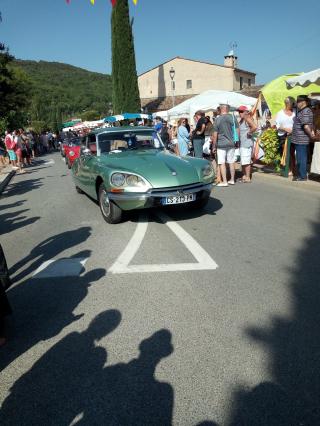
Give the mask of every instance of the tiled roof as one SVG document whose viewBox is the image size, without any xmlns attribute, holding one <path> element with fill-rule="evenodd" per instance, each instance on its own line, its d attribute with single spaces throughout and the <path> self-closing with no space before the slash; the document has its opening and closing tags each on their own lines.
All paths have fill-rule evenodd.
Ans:
<svg viewBox="0 0 320 426">
<path fill-rule="evenodd" d="M 156 98 L 142 98 L 141 101 L 141 106 L 144 108 L 145 112 L 151 113 L 159 111 L 166 111 L 171 108 L 172 108 L 172 98 L 173 97 L 169 96 L 168 97 Z M 175 105 L 177 105 L 190 98 L 196 95 L 184 95 L 182 96 L 175 96 Z"/>
<path fill-rule="evenodd" d="M 180 59 L 188 61 L 201 63 L 209 65 L 212 65 L 224 68 L 232 68 L 229 66 L 227 66 L 219 64 L 212 63 L 204 61 L 197 60 L 185 58 L 180 56 L 176 56 L 176 57 L 170 59 L 148 70 L 140 74 L 139 74 L 138 78 L 139 77 L 159 67 L 172 61 L 176 59 Z M 242 72 L 254 75 L 257 75 L 254 73 L 249 71 L 241 70 L 243 69 L 234 68 L 235 72 L 236 71 Z"/>
</svg>

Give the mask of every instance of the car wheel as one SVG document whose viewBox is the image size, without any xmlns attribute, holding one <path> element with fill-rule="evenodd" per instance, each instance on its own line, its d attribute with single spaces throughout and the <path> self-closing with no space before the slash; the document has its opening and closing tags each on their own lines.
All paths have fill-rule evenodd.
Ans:
<svg viewBox="0 0 320 426">
<path fill-rule="evenodd" d="M 83 192 L 77 185 L 75 188 L 76 190 L 79 194 L 83 194 Z"/>
<path fill-rule="evenodd" d="M 98 197 L 100 209 L 103 217 L 106 222 L 110 224 L 115 224 L 121 222 L 122 216 L 122 210 L 113 202 L 108 198 L 108 194 L 103 184 L 101 184 L 99 188 L 99 192 Z"/>
<path fill-rule="evenodd" d="M 205 196 L 205 197 L 195 201 L 192 204 L 192 208 L 196 209 L 200 209 L 204 208 L 207 204 L 210 198 L 210 194 L 209 194 Z"/>
</svg>

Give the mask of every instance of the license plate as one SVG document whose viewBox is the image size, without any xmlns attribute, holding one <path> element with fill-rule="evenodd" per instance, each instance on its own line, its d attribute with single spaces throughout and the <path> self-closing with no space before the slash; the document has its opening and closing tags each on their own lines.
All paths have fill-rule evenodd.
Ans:
<svg viewBox="0 0 320 426">
<path fill-rule="evenodd" d="M 182 194 L 184 195 L 170 196 L 163 199 L 163 204 L 167 205 L 180 204 L 194 201 L 195 199 L 195 195 L 193 194 Z"/>
</svg>

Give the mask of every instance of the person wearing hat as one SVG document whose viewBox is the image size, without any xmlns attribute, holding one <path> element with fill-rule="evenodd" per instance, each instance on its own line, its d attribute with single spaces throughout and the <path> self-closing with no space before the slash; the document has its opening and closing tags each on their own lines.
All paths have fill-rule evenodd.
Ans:
<svg viewBox="0 0 320 426">
<path fill-rule="evenodd" d="M 238 110 L 240 117 L 239 125 L 240 145 L 240 158 L 242 169 L 243 174 L 241 182 L 246 183 L 251 182 L 251 167 L 252 159 L 253 139 L 252 134 L 258 129 L 254 122 L 251 116 L 247 107 L 243 105 L 238 108 Z"/>
<path fill-rule="evenodd" d="M 293 179 L 296 181 L 307 181 L 307 171 L 308 149 L 310 141 L 315 141 L 315 136 L 313 128 L 313 113 L 309 105 L 310 105 L 308 96 L 304 95 L 299 95 L 296 100 L 297 104 L 297 114 L 293 121 L 292 138 L 292 144 L 293 144 L 296 156 L 297 170 L 297 176 Z"/>
</svg>

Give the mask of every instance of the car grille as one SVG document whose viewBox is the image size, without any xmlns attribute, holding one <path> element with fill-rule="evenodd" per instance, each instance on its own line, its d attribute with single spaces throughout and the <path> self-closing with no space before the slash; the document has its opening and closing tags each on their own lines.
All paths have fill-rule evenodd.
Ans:
<svg viewBox="0 0 320 426">
<path fill-rule="evenodd" d="M 179 190 L 185 191 L 202 187 L 205 184 L 201 183 L 197 182 L 197 183 L 186 185 L 173 186 L 154 189 L 153 189 L 149 192 L 153 195 L 156 195 L 157 193 L 170 192 L 175 192 Z"/>
</svg>

